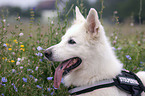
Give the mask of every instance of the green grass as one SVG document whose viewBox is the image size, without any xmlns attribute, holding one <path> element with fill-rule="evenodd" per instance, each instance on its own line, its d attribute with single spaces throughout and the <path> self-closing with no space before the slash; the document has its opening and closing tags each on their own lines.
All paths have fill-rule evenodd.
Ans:
<svg viewBox="0 0 145 96">
<path fill-rule="evenodd" d="M 4 16 L 1 22 L 3 24 L 0 28 L 0 39 L 1 37 L 0 46 L 0 82 L 0 95 L 11 96 L 42 96 L 44 95 L 49 96 L 53 95 L 54 96 L 68 96 L 67 88 L 62 85 L 64 84 L 61 84 L 60 89 L 55 89 L 53 86 L 53 79 L 49 80 L 48 81 L 47 77 L 52 77 L 54 76 L 55 68 L 57 67 L 58 63 L 53 63 L 44 59 L 43 53 L 44 49 L 45 49 L 59 42 L 61 37 L 65 32 L 67 27 L 68 27 L 67 22 L 71 23 L 68 21 L 51 23 L 51 20 L 49 20 L 49 24 L 45 25 L 43 25 L 38 22 L 33 23 L 32 19 L 30 23 L 24 23 L 20 21 L 22 20 L 18 18 L 16 19 L 17 23 L 14 24 L 7 21 Z M 124 69 L 125 68 L 131 71 L 136 72 L 140 70 L 145 70 L 145 31 L 144 25 L 141 25 L 131 26 L 123 24 L 118 24 L 120 25 L 104 25 L 105 27 L 106 33 L 109 38 L 110 36 L 110 40 L 113 47 L 118 57 L 124 65 Z M 19 36 L 20 32 L 21 33 L 25 34 L 23 36 Z M 43 48 L 42 50 L 38 50 L 37 48 Z M 18 58 L 23 58 L 23 60 L 18 60 Z"/>
</svg>

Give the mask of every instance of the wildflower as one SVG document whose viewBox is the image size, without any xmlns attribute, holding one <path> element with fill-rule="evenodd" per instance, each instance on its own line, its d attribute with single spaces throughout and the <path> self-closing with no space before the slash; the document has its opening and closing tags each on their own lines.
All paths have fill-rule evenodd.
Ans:
<svg viewBox="0 0 145 96">
<path fill-rule="evenodd" d="M 12 60 L 10 61 L 13 63 L 16 61 Z"/>
<path fill-rule="evenodd" d="M 53 96 L 54 92 L 55 91 L 51 92 L 51 95 Z"/>
<path fill-rule="evenodd" d="M 21 33 L 20 32 L 19 36 L 23 36 L 25 34 Z"/>
<path fill-rule="evenodd" d="M 38 56 L 43 56 L 43 54 L 38 52 L 38 53 L 35 54 Z"/>
<path fill-rule="evenodd" d="M 24 47 L 24 45 L 20 45 L 20 47 Z"/>
<path fill-rule="evenodd" d="M 126 55 L 126 58 L 130 60 L 133 59 L 128 55 Z"/>
<path fill-rule="evenodd" d="M 12 50 L 12 48 L 8 48 L 8 50 Z"/>
<path fill-rule="evenodd" d="M 7 78 L 3 77 L 2 77 L 1 81 L 3 82 L 7 82 Z"/>
<path fill-rule="evenodd" d="M 18 16 L 18 19 L 20 19 L 20 16 Z"/>
<path fill-rule="evenodd" d="M 27 71 L 31 71 L 31 73 L 35 72 L 31 69 L 27 69 Z"/>
<path fill-rule="evenodd" d="M 2 92 L 1 96 L 5 96 Z"/>
<path fill-rule="evenodd" d="M 56 35 L 58 35 L 58 32 L 56 32 Z"/>
<path fill-rule="evenodd" d="M 116 48 L 114 47 L 112 47 L 115 52 L 116 50 Z"/>
<path fill-rule="evenodd" d="M 54 24 L 53 20 L 52 22 L 51 20 L 51 24 Z"/>
<path fill-rule="evenodd" d="M 37 71 L 39 67 L 38 66 L 34 69 Z"/>
<path fill-rule="evenodd" d="M 3 22 L 6 22 L 6 19 L 3 19 Z"/>
<path fill-rule="evenodd" d="M 43 48 L 39 46 L 37 48 L 38 52 L 39 51 L 43 50 Z"/>
<path fill-rule="evenodd" d="M 140 61 L 140 65 L 141 64 L 144 62 Z"/>
<path fill-rule="evenodd" d="M 18 92 L 18 90 L 13 82 L 12 85 L 13 86 L 15 91 Z"/>
<path fill-rule="evenodd" d="M 61 82 L 62 83 L 64 84 L 64 81 L 62 77 Z"/>
<path fill-rule="evenodd" d="M 22 78 L 24 82 L 27 82 L 27 78 L 23 78 L 25 77 Z"/>
<path fill-rule="evenodd" d="M 4 84 L 0 83 L 2 86 L 6 87 L 6 84 Z"/>
<path fill-rule="evenodd" d="M 44 60 L 40 59 L 38 60 L 42 62 Z"/>
<path fill-rule="evenodd" d="M 47 88 L 48 91 L 51 91 L 52 88 Z"/>
<path fill-rule="evenodd" d="M 31 78 L 33 78 L 33 76 L 31 75 L 28 76 Z"/>
<path fill-rule="evenodd" d="M 12 55 L 15 55 L 15 52 L 12 52 Z"/>
<path fill-rule="evenodd" d="M 130 26 L 134 26 L 134 23 L 130 23 Z"/>
<path fill-rule="evenodd" d="M 123 49 L 119 47 L 120 48 L 116 48 L 119 50 Z"/>
<path fill-rule="evenodd" d="M 115 41 L 114 39 L 113 44 L 116 44 L 116 40 Z"/>
<path fill-rule="evenodd" d="M 10 44 L 6 43 L 7 46 L 10 46 L 8 45 Z"/>
<path fill-rule="evenodd" d="M 23 66 L 20 66 L 20 69 L 23 69 Z"/>
<path fill-rule="evenodd" d="M 14 69 L 12 69 L 12 73 L 15 73 L 17 71 Z"/>
<path fill-rule="evenodd" d="M 19 61 L 22 59 L 20 58 L 16 59 Z"/>
<path fill-rule="evenodd" d="M 35 78 L 34 81 L 37 82 L 38 80 L 39 79 Z"/>
<path fill-rule="evenodd" d="M 117 14 L 118 12 L 119 11 L 114 11 L 114 14 Z"/>
<path fill-rule="evenodd" d="M 47 80 L 52 80 L 54 78 L 52 77 L 47 77 Z"/>
<path fill-rule="evenodd" d="M 57 88 L 56 88 L 53 86 L 54 89 L 59 89 Z"/>
<path fill-rule="evenodd" d="M 7 28 L 3 28 L 4 32 L 6 29 Z"/>
<path fill-rule="evenodd" d="M 18 43 L 16 39 L 12 41 L 16 42 L 14 43 Z"/>
<path fill-rule="evenodd" d="M 3 44 L 4 47 L 7 47 L 7 44 Z"/>
<path fill-rule="evenodd" d="M 38 89 L 39 88 L 42 89 L 42 87 L 38 85 L 36 85 Z"/>
<path fill-rule="evenodd" d="M 25 51 L 25 49 L 24 48 L 20 48 L 20 50 Z"/>
<path fill-rule="evenodd" d="M 16 65 L 19 65 L 21 63 L 18 61 L 17 60 Z"/>
</svg>

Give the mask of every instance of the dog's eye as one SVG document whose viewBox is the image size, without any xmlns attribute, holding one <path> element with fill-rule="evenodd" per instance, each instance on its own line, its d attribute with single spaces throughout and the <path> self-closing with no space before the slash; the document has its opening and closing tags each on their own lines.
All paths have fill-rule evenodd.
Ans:
<svg viewBox="0 0 145 96">
<path fill-rule="evenodd" d="M 70 44 L 75 44 L 77 43 L 73 40 L 71 39 L 67 42 Z"/>
</svg>

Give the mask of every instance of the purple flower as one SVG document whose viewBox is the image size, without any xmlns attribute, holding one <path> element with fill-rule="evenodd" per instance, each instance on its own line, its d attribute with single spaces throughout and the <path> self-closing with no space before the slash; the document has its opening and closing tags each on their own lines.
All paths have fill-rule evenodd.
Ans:
<svg viewBox="0 0 145 96">
<path fill-rule="evenodd" d="M 44 60 L 40 59 L 38 60 L 42 62 Z"/>
<path fill-rule="evenodd" d="M 128 55 L 126 55 L 126 58 L 130 60 L 133 59 Z"/>
<path fill-rule="evenodd" d="M 38 66 L 34 69 L 37 71 L 39 67 Z"/>
<path fill-rule="evenodd" d="M 12 85 L 13 86 L 15 91 L 18 92 L 18 90 L 13 82 Z"/>
<path fill-rule="evenodd" d="M 48 91 L 51 91 L 52 88 L 47 88 Z"/>
<path fill-rule="evenodd" d="M 4 86 L 5 88 L 5 84 L 0 83 L 0 85 Z"/>
<path fill-rule="evenodd" d="M 31 78 L 33 78 L 33 76 L 31 75 L 28 76 Z"/>
<path fill-rule="evenodd" d="M 54 92 L 54 91 L 50 94 L 53 96 Z"/>
<path fill-rule="evenodd" d="M 3 77 L 2 77 L 1 81 L 3 82 L 7 82 L 7 78 Z"/>
<path fill-rule="evenodd" d="M 38 89 L 39 88 L 42 89 L 42 87 L 38 85 L 36 85 Z"/>
<path fill-rule="evenodd" d="M 39 46 L 37 48 L 38 52 L 39 51 L 43 50 L 43 48 Z"/>
<path fill-rule="evenodd" d="M 7 47 L 7 45 L 5 44 L 2 45 L 5 47 Z"/>
<path fill-rule="evenodd" d="M 38 52 L 38 53 L 35 54 L 38 56 L 43 56 L 43 54 Z"/>
<path fill-rule="evenodd" d="M 64 84 L 63 79 L 62 77 L 61 82 L 62 83 Z"/>
<path fill-rule="evenodd" d="M 22 78 L 24 82 L 27 82 L 27 78 L 23 78 L 25 77 Z"/>
<path fill-rule="evenodd" d="M 54 78 L 52 77 L 47 77 L 47 80 L 52 80 Z"/>
<path fill-rule="evenodd" d="M 12 73 L 15 73 L 17 71 L 14 69 L 12 69 Z"/>
<path fill-rule="evenodd" d="M 56 88 L 53 86 L 54 89 L 59 89 L 57 88 Z"/>
<path fill-rule="evenodd" d="M 35 72 L 31 69 L 27 69 L 27 71 L 31 71 L 31 73 Z"/>
<path fill-rule="evenodd" d="M 114 47 L 111 48 L 115 51 L 116 51 L 116 48 Z"/>
<path fill-rule="evenodd" d="M 1 96 L 5 96 L 2 92 Z"/>
</svg>

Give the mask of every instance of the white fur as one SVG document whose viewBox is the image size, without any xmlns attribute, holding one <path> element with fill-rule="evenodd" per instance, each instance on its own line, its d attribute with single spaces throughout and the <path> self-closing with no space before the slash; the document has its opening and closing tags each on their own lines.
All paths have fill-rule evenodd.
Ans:
<svg viewBox="0 0 145 96">
<path fill-rule="evenodd" d="M 86 20 L 85 18 L 84 18 L 77 7 L 76 8 L 76 20 L 75 20 L 73 25 L 67 30 L 66 34 L 62 37 L 62 41 L 60 43 L 49 48 L 47 49 L 52 49 L 53 58 L 52 56 L 53 61 L 63 61 L 70 58 L 75 57 L 79 57 L 82 59 L 82 63 L 80 67 L 75 70 L 74 70 L 65 76 L 64 79 L 65 86 L 71 86 L 69 85 L 80 86 L 89 85 L 101 80 L 114 78 L 114 77 L 120 73 L 123 66 L 120 62 L 115 55 L 109 42 L 105 34 L 105 31 L 98 18 L 98 15 L 95 9 L 91 8 Z M 111 87 L 99 89 L 89 93 L 78 95 L 81 96 L 129 96 L 125 92 L 121 91 L 117 88 L 114 86 L 115 87 Z M 145 72 L 141 72 L 137 74 L 141 79 L 145 85 Z M 71 39 L 72 39 L 77 43 L 75 44 L 70 44 L 67 42 Z M 94 26 L 90 24 L 94 24 L 91 22 L 94 21 L 95 23 L 95 28 Z M 145 94 L 142 94 L 142 96 L 145 96 Z"/>
</svg>

